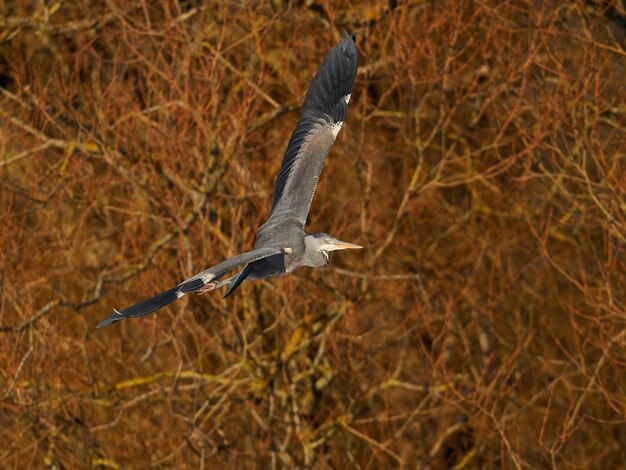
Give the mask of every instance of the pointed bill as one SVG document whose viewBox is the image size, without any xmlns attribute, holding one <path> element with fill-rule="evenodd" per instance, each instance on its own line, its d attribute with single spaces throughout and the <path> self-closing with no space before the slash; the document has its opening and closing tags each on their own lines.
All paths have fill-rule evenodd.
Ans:
<svg viewBox="0 0 626 470">
<path fill-rule="evenodd" d="M 338 240 L 334 240 L 322 246 L 321 248 L 326 251 L 332 251 L 350 249 L 362 249 L 363 247 L 359 245 Z"/>
</svg>

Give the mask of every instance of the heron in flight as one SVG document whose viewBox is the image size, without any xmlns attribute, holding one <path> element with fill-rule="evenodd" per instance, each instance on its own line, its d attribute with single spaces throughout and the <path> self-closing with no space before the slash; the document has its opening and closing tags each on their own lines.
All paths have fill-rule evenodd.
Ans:
<svg viewBox="0 0 626 470">
<path fill-rule="evenodd" d="M 305 97 L 299 121 L 289 141 L 275 185 L 271 212 L 267 221 L 257 229 L 254 249 L 224 261 L 186 280 L 175 287 L 114 313 L 99 324 L 97 329 L 124 319 L 145 316 L 179 299 L 190 292 L 200 294 L 225 286 L 230 286 L 224 296 L 229 296 L 243 281 L 285 275 L 303 266 L 322 267 L 329 263 L 331 251 L 363 248 L 358 245 L 341 241 L 325 233 L 306 234 L 304 227 L 317 184 L 326 159 L 343 124 L 354 84 L 358 62 L 358 53 L 355 42 L 356 36 L 346 36 L 330 51 L 313 79 Z M 242 266 L 242 270 L 232 277 L 222 280 L 225 273 Z"/>
</svg>

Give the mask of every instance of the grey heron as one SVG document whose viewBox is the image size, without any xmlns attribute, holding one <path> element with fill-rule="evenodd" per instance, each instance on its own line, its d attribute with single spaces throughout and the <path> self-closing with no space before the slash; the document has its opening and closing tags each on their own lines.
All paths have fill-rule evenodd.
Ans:
<svg viewBox="0 0 626 470">
<path fill-rule="evenodd" d="M 121 310 L 114 310 L 113 314 L 98 324 L 99 328 L 127 318 L 139 317 L 150 314 L 190 293 L 203 293 L 225 286 L 229 287 L 224 297 L 229 296 L 246 279 L 252 280 L 287 274 L 302 266 L 321 267 L 329 264 L 331 251 L 363 248 L 358 245 L 341 241 L 325 233 L 307 234 L 304 229 L 307 217 L 317 184 L 325 162 L 345 119 L 358 65 L 358 53 L 354 36 L 346 35 L 328 54 L 312 81 L 305 97 L 299 121 L 289 141 L 275 185 L 270 216 L 257 230 L 254 249 L 224 261 L 155 296 Z M 243 265 L 242 271 L 222 281 L 225 274 Z"/>
</svg>

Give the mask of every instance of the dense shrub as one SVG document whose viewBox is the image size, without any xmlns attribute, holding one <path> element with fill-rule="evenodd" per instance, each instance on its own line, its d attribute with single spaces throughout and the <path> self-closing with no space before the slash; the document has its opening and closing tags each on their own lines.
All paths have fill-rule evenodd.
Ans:
<svg viewBox="0 0 626 470">
<path fill-rule="evenodd" d="M 0 468 L 49 467 L 299 467 L 613 468 L 626 460 L 626 297 L 626 119 L 626 23 L 620 2 L 465 1 L 343 2 L 224 2 L 175 0 L 46 2 L 0 2 Z M 311 212 L 309 227 L 367 246 L 363 252 L 337 254 L 326 270 L 302 270 L 281 279 L 246 284 L 227 301 L 216 295 L 187 298 L 153 316 L 95 331 L 94 326 L 116 307 L 125 307 L 253 245 L 256 228 L 268 214 L 275 175 L 305 92 L 317 66 L 344 30 L 359 33 L 360 67 L 348 117 L 327 164 Z"/>
</svg>

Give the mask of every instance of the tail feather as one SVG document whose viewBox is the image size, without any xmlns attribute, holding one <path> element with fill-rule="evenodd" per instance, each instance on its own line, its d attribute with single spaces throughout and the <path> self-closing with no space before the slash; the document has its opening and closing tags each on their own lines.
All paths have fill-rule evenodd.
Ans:
<svg viewBox="0 0 626 470">
<path fill-rule="evenodd" d="M 252 272 L 252 268 L 251 264 L 247 264 L 242 271 L 238 273 L 235 277 L 231 278 L 230 286 L 226 293 L 224 294 L 223 299 L 231 295 L 248 276 Z"/>
</svg>

